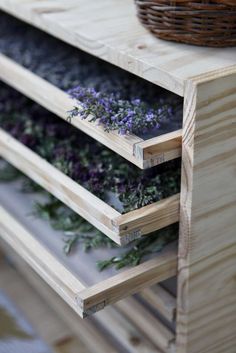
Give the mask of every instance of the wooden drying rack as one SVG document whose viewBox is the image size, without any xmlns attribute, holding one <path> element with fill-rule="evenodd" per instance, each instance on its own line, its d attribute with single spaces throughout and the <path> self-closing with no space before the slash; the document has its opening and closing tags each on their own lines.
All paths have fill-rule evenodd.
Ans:
<svg viewBox="0 0 236 353">
<path fill-rule="evenodd" d="M 38 1 L 0 0 L 1 9 L 59 38 L 72 45 L 110 62 L 141 77 L 184 97 L 183 131 L 157 140 L 154 157 L 146 158 L 145 149 L 148 143 L 134 139 L 131 143 L 125 140 L 120 145 L 120 139 L 114 134 L 107 136 L 99 129 L 95 131 L 92 125 L 87 126 L 87 122 L 75 120 L 74 125 L 141 168 L 145 168 L 179 156 L 182 142 L 182 174 L 179 217 L 180 225 L 177 278 L 178 282 L 176 332 L 176 353 L 235 353 L 236 341 L 236 234 L 236 90 L 236 49 L 217 49 L 203 48 L 167 43 L 156 39 L 143 29 L 136 19 L 132 0 L 116 0 L 93 2 L 88 6 L 88 1 L 82 0 L 60 1 Z M 66 97 L 55 98 L 55 106 L 52 106 L 52 87 L 1 55 L 0 60 L 3 68 L 1 78 L 64 119 L 69 104 Z M 40 80 L 48 93 L 43 98 L 37 94 L 37 86 Z M 21 78 L 21 84 L 13 83 L 9 70 L 10 66 L 15 76 Z M 58 98 L 65 105 L 63 110 L 58 102 Z M 134 144 L 140 152 L 135 152 Z"/>
</svg>

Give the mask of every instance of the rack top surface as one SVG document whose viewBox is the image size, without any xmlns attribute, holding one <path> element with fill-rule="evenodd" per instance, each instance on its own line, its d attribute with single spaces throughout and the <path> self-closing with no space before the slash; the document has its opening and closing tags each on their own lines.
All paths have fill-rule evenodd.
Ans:
<svg viewBox="0 0 236 353">
<path fill-rule="evenodd" d="M 101 0 L 97 1 L 79 0 L 0 0 L 0 9 L 5 11 L 77 47 L 133 73 L 180 95 L 184 95 L 186 82 L 192 78 L 200 75 L 206 76 L 215 71 L 224 72 L 234 66 L 236 67 L 236 48 L 228 48 L 220 49 L 199 47 L 179 44 L 158 40 L 147 31 L 137 20 L 134 0 Z"/>
</svg>

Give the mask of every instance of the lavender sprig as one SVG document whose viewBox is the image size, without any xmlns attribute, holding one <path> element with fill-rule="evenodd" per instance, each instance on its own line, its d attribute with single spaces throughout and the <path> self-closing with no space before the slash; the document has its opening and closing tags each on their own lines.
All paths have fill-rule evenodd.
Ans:
<svg viewBox="0 0 236 353">
<path fill-rule="evenodd" d="M 78 86 L 68 91 L 69 95 L 79 104 L 73 108 L 69 113 L 68 118 L 70 120 L 76 116 L 86 119 L 89 118 L 90 122 L 98 121 L 98 124 L 103 126 L 105 131 L 108 132 L 114 130 L 118 130 L 119 134 L 124 135 L 130 133 L 138 134 L 142 132 L 142 134 L 154 129 L 159 129 L 160 125 L 163 121 L 169 121 L 173 118 L 174 112 L 173 106 L 177 103 L 173 100 L 172 105 L 163 98 L 157 98 L 158 103 L 155 104 L 152 108 L 146 103 L 137 98 L 129 100 L 121 99 L 120 93 L 112 94 L 97 91 L 93 88 L 87 88 L 80 86 Z"/>
</svg>

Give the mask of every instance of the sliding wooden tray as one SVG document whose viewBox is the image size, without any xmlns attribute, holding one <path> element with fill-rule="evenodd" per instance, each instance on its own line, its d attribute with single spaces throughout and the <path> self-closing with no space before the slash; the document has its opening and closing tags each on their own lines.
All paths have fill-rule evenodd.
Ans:
<svg viewBox="0 0 236 353">
<path fill-rule="evenodd" d="M 122 250 L 121 248 L 97 250 L 89 253 L 85 253 L 79 248 L 69 256 L 64 255 L 63 250 L 63 233 L 53 230 L 50 226 L 48 222 L 31 216 L 34 203 L 37 199 L 36 194 L 24 194 L 19 190 L 21 182 L 0 184 L 0 237 L 10 246 L 75 310 L 82 317 L 96 312 L 109 304 L 116 302 L 125 297 L 140 291 L 144 288 L 169 278 L 176 275 L 177 267 L 177 253 L 176 244 L 172 244 L 163 251 L 135 267 L 122 270 L 118 272 L 114 269 L 109 269 L 100 273 L 96 267 L 96 261 L 104 259 L 114 256 L 119 256 Z"/>
<path fill-rule="evenodd" d="M 67 205 L 76 212 L 117 243 L 117 244 L 124 245 L 135 239 L 139 238 L 143 235 L 162 228 L 179 221 L 179 194 L 170 197 L 133 211 L 127 213 L 123 215 L 61 172 L 45 160 L 28 148 L 9 135 L 4 130 L 0 129 L 0 155 L 10 163 Z"/>
<path fill-rule="evenodd" d="M 174 343 L 175 338 L 174 331 L 161 322 L 160 318 L 142 303 L 133 296 L 122 300 L 91 317 L 87 320 L 80 319 L 76 313 L 72 311 L 70 307 L 35 273 L 29 265 L 8 246 L 5 242 L 0 240 L 0 244 L 3 248 L 4 252 L 20 273 L 32 286 L 35 290 L 45 301 L 60 317 L 62 321 L 66 323 L 73 333 L 92 348 L 92 352 L 100 353 L 109 352 L 114 352 L 114 347 L 109 347 L 110 341 L 106 338 L 113 338 L 117 344 L 116 347 L 119 347 L 119 352 L 123 352 L 123 347 L 127 348 L 127 352 L 134 353 L 173 353 Z M 20 278 L 20 283 L 24 282 L 24 278 Z M 103 334 L 101 338 L 100 330 Z"/>
<path fill-rule="evenodd" d="M 182 131 L 179 130 L 146 140 L 134 135 L 122 136 L 115 132 L 105 132 L 103 127 L 84 119 L 75 116 L 71 121 L 71 124 L 128 160 L 139 167 L 145 169 L 176 158 L 181 157 Z M 0 53 L 0 79 L 47 109 L 67 121 L 68 112 L 73 108 L 74 104 L 73 100 L 64 92 L 48 82 L 13 61 Z"/>
</svg>

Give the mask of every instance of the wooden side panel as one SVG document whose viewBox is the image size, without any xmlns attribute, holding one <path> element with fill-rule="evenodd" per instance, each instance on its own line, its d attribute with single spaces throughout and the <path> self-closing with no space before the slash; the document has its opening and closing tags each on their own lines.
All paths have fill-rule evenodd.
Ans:
<svg viewBox="0 0 236 353">
<path fill-rule="evenodd" d="M 236 347 L 236 67 L 234 72 L 223 77 L 208 77 L 208 82 L 196 80 L 189 88 L 185 106 L 183 141 L 183 161 L 181 206 L 180 217 L 181 221 L 180 232 L 179 273 L 177 318 L 177 353 L 236 353 Z"/>
</svg>

